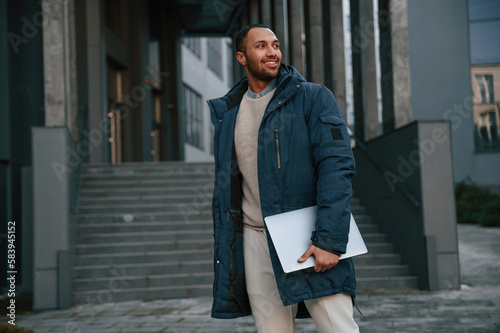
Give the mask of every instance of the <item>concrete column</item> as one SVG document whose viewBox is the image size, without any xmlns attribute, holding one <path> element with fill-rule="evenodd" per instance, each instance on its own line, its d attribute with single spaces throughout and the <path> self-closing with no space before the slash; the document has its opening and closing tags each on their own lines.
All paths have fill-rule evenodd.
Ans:
<svg viewBox="0 0 500 333">
<path fill-rule="evenodd" d="M 280 41 L 280 47 L 282 54 L 282 61 L 287 64 L 289 63 L 289 54 L 288 47 L 289 49 L 288 38 L 288 21 L 287 0 L 274 0 L 273 3 L 273 7 L 274 21 L 273 30 Z"/>
<path fill-rule="evenodd" d="M 399 0 L 397 1 L 391 1 L 391 24 L 392 46 L 392 60 L 394 87 L 394 101 L 395 123 L 396 128 L 406 125 L 412 120 L 411 99 L 410 67 L 409 54 L 408 27 L 408 4 L 407 0 Z"/>
<path fill-rule="evenodd" d="M 273 0 L 261 0 L 261 23 L 269 27 L 272 27 L 272 10 L 271 1 Z"/>
<path fill-rule="evenodd" d="M 289 24 L 289 36 L 290 64 L 296 68 L 301 74 L 305 76 L 305 54 L 303 51 L 303 46 L 304 28 L 303 24 L 304 20 L 303 13 L 303 0 L 288 0 L 289 8 L 289 15 L 290 19 Z"/>
<path fill-rule="evenodd" d="M 167 115 L 166 113 L 167 125 L 167 148 L 168 152 L 167 157 L 168 160 L 184 160 L 184 148 L 185 140 L 184 135 L 185 123 L 183 111 L 182 76 L 180 61 L 181 57 L 180 52 L 180 33 L 179 28 L 180 26 L 179 19 L 172 11 L 166 10 L 162 10 L 161 21 L 161 30 L 163 43 L 160 46 L 160 53 L 162 68 L 162 72 L 170 73 L 164 80 L 166 95 Z"/>
<path fill-rule="evenodd" d="M 377 79 L 376 73 L 375 50 L 373 8 L 373 2 L 362 0 L 351 0 L 351 22 L 352 44 L 354 97 L 355 119 L 355 132 L 356 136 L 365 141 L 378 136 L 378 122 Z"/>
<path fill-rule="evenodd" d="M 248 5 L 248 9 L 250 24 L 260 23 L 260 10 L 259 1 L 257 0 L 250 0 Z"/>
<path fill-rule="evenodd" d="M 50 127 L 32 127 L 33 192 L 34 250 L 34 278 L 33 307 L 34 311 L 59 308 L 61 305 L 58 299 L 59 287 L 71 281 L 59 281 L 58 277 L 61 273 L 58 263 L 58 252 L 70 250 L 71 242 L 71 233 L 75 231 L 70 212 L 72 177 L 78 165 L 79 157 L 75 150 L 70 134 L 65 126 L 54 126 Z"/>
<path fill-rule="evenodd" d="M 408 5 L 407 0 L 396 1 L 384 0 L 380 0 L 379 7 L 380 47 L 382 100 L 383 109 L 382 114 L 384 131 L 388 131 L 406 124 L 410 122 L 412 118 L 411 103 L 411 91 L 409 53 L 408 30 Z"/>
<path fill-rule="evenodd" d="M 346 78 L 345 67 L 344 44 L 343 12 L 342 0 L 328 0 L 330 5 L 329 16 L 329 23 L 331 42 L 330 40 L 331 50 L 332 78 L 332 90 L 337 100 L 338 105 L 346 118 L 347 118 L 346 111 L 347 106 L 346 99 Z"/>
<path fill-rule="evenodd" d="M 45 122 L 46 126 L 67 126 L 75 141 L 78 139 L 78 130 L 76 122 L 78 105 L 77 100 L 76 55 L 75 18 L 74 4 L 74 0 L 61 1 L 59 0 L 43 0 L 43 38 L 45 93 Z"/>
<path fill-rule="evenodd" d="M 325 79 L 324 74 L 325 70 L 324 65 L 324 51 L 323 30 L 322 7 L 322 0 L 309 0 L 307 9 L 308 17 L 306 28 L 307 66 L 308 64 L 307 72 L 308 80 L 316 83 L 323 84 L 325 83 Z"/>
<path fill-rule="evenodd" d="M 109 162 L 109 145 L 108 141 L 109 133 L 109 123 L 107 115 L 107 109 L 106 64 L 105 29 L 102 4 L 99 0 L 86 0 L 86 9 L 87 19 L 86 23 L 87 31 L 87 71 L 88 99 L 88 127 L 90 133 L 95 133 L 95 138 L 97 138 L 93 143 L 93 148 L 89 158 L 89 163 L 98 163 Z"/>
</svg>

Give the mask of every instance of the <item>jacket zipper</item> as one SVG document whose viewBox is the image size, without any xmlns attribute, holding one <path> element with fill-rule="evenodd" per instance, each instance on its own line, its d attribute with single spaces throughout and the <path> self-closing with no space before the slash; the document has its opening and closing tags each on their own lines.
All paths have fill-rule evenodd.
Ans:
<svg viewBox="0 0 500 333">
<path fill-rule="evenodd" d="M 280 169 L 281 169 L 281 160 L 280 147 L 279 134 L 279 130 L 277 127 L 275 130 L 274 128 L 274 133 L 276 152 L 277 164 L 277 168 Z"/>
</svg>

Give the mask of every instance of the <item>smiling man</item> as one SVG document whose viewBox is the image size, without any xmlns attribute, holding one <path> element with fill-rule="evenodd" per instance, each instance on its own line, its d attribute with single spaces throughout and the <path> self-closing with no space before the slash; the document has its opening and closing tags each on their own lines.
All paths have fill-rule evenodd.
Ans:
<svg viewBox="0 0 500 333">
<path fill-rule="evenodd" d="M 350 215 L 351 179 L 355 172 L 354 160 L 344 119 L 331 92 L 324 86 L 308 82 L 292 67 L 281 63 L 280 43 L 275 34 L 265 26 L 257 24 L 243 28 L 236 36 L 236 58 L 245 69 L 246 77 L 221 98 L 209 101 L 214 128 L 215 186 L 213 202 L 214 234 L 214 261 L 215 277 L 212 316 L 218 318 L 233 318 L 253 314 L 258 332 L 295 332 L 295 317 L 312 317 L 320 333 L 343 332 L 360 332 L 353 318 L 353 307 L 355 296 L 355 274 L 351 259 L 338 260 L 345 251 L 348 238 Z M 311 237 L 312 244 L 298 261 L 303 262 L 310 256 L 315 256 L 315 267 L 291 273 L 284 273 L 271 240 L 266 231 L 263 217 L 314 205 L 318 206 L 316 228 Z"/>
</svg>

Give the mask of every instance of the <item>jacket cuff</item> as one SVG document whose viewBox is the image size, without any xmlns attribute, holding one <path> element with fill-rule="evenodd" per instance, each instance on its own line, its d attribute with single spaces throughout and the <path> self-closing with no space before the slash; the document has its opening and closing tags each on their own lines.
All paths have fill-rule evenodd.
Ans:
<svg viewBox="0 0 500 333">
<path fill-rule="evenodd" d="M 337 255 L 340 256 L 345 253 L 345 251 L 341 251 L 336 249 L 330 248 L 320 244 L 319 241 L 319 240 L 316 234 L 316 231 L 313 231 L 311 237 L 312 245 L 313 245 L 323 250 Z"/>
</svg>

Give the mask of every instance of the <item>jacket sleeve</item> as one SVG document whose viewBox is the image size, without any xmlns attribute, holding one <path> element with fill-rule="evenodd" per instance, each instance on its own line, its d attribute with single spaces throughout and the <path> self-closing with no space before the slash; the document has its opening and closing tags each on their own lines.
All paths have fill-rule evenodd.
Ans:
<svg viewBox="0 0 500 333">
<path fill-rule="evenodd" d="M 314 162 L 317 173 L 317 213 L 316 228 L 311 237 L 313 245 L 330 252 L 338 254 L 345 253 L 348 239 L 351 212 L 349 201 L 352 195 L 351 179 L 355 173 L 355 163 L 345 120 L 331 91 L 323 86 L 315 85 L 310 97 L 306 117 L 311 148 Z"/>
</svg>

